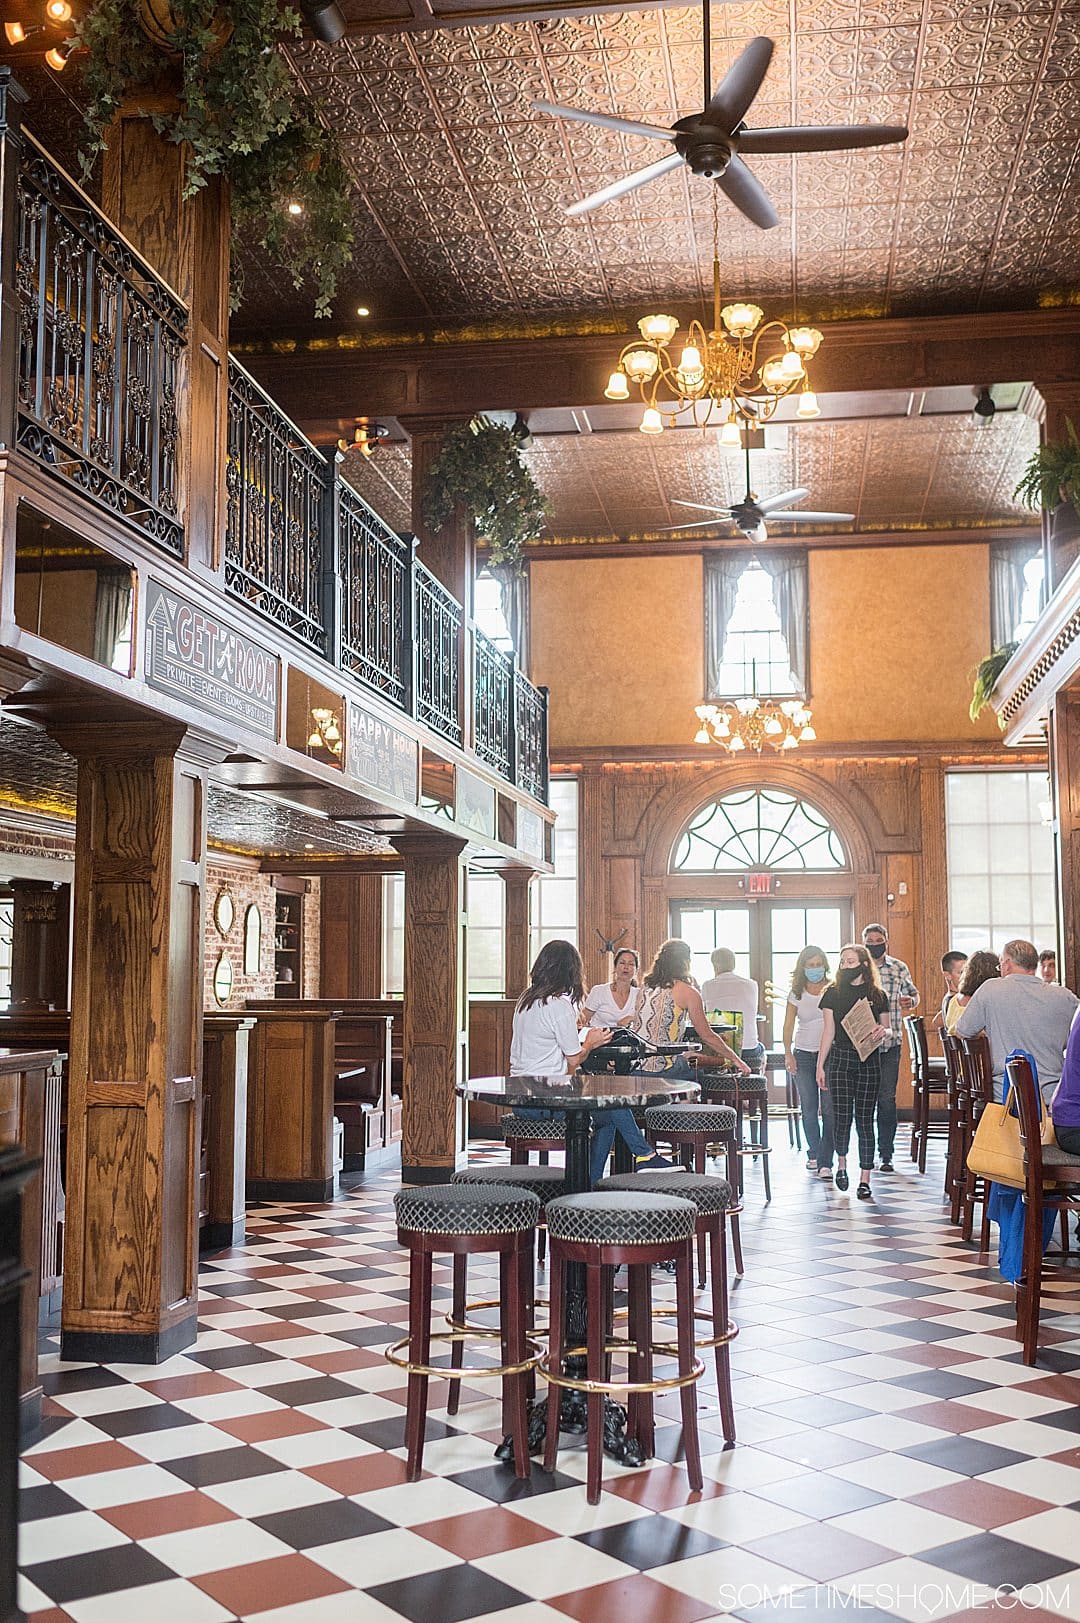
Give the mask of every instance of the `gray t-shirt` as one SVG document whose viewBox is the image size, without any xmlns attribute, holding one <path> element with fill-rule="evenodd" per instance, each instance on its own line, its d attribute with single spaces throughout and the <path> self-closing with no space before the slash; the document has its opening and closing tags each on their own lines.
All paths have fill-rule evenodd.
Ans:
<svg viewBox="0 0 1080 1623">
<path fill-rule="evenodd" d="M 1015 973 L 982 983 L 965 1006 L 955 1027 L 958 1036 L 971 1037 L 985 1030 L 990 1045 L 996 1096 L 1000 1099 L 1005 1057 L 1015 1048 L 1025 1049 L 1035 1057 L 1041 1089 L 1059 1080 L 1070 1029 L 1080 1001 L 1067 987 L 1042 982 L 1037 976 Z"/>
</svg>

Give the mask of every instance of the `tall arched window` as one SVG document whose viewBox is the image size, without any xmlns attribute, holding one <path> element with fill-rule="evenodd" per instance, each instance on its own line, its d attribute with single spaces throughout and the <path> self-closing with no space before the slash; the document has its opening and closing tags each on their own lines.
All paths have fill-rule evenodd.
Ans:
<svg viewBox="0 0 1080 1623">
<path fill-rule="evenodd" d="M 732 793 L 699 809 L 677 843 L 672 864 L 672 872 L 737 872 L 749 869 L 769 869 L 787 871 L 838 871 L 850 866 L 839 834 L 816 807 L 778 789 L 754 789 Z"/>
</svg>

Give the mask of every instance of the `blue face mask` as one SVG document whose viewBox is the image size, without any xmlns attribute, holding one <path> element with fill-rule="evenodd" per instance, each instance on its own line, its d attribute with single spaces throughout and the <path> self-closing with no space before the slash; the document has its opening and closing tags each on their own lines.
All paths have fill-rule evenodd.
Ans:
<svg viewBox="0 0 1080 1623">
<path fill-rule="evenodd" d="M 817 984 L 825 979 L 826 972 L 823 967 L 810 967 L 805 970 L 805 979 L 810 984 Z"/>
</svg>

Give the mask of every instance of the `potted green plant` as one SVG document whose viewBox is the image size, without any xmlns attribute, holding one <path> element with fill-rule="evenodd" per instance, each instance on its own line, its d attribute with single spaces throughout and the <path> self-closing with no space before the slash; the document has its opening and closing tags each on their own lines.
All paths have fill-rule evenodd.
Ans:
<svg viewBox="0 0 1080 1623">
<path fill-rule="evenodd" d="M 1032 509 L 1043 509 L 1052 515 L 1050 537 L 1058 564 L 1072 562 L 1061 550 L 1068 547 L 1074 555 L 1080 542 L 1080 438 L 1072 421 L 1066 418 L 1066 435 L 1063 439 L 1045 441 L 1029 458 L 1014 494 Z"/>
<path fill-rule="evenodd" d="M 347 263 L 354 234 L 348 204 L 350 185 L 333 136 L 320 122 L 316 110 L 301 100 L 278 44 L 302 34 L 299 12 L 274 0 L 93 0 L 77 26 L 76 38 L 88 97 L 84 168 L 88 170 L 108 140 L 108 129 L 122 105 L 141 91 L 151 91 L 152 122 L 165 139 L 186 145 L 189 154 L 186 175 L 189 196 L 218 174 L 230 181 L 235 222 L 286 267 L 296 287 L 311 276 L 316 288 L 316 315 L 328 314 L 341 269 Z"/>
<path fill-rule="evenodd" d="M 540 537 L 549 507 L 522 458 L 519 437 L 513 428 L 479 416 L 448 431 L 440 454 L 431 468 L 424 503 L 424 521 L 435 534 L 443 527 L 459 503 L 466 509 L 478 539 L 486 545 L 491 566 L 515 571 L 521 568 L 523 548 Z"/>
<path fill-rule="evenodd" d="M 1011 641 L 996 649 L 980 663 L 975 672 L 969 714 L 972 721 L 977 721 L 983 710 L 992 706 L 991 695 L 1001 674 L 1018 646 L 1017 641 Z"/>
</svg>

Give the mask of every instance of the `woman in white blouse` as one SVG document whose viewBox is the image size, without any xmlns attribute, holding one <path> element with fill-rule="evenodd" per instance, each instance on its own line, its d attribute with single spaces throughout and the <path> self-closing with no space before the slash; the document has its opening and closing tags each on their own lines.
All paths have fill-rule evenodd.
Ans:
<svg viewBox="0 0 1080 1623">
<path fill-rule="evenodd" d="M 807 1142 L 807 1169 L 831 1180 L 834 1149 L 832 1102 L 829 1092 L 819 1090 L 817 1082 L 817 1061 L 823 1034 L 823 1015 L 819 1005 L 830 972 L 825 952 L 815 946 L 807 944 L 800 953 L 793 972 L 785 1014 L 783 1040 L 787 1072 L 795 1079 L 800 1101 L 802 1122 Z"/>
<path fill-rule="evenodd" d="M 635 1015 L 638 985 L 639 957 L 635 949 L 623 948 L 615 954 L 612 967 L 612 978 L 609 982 L 599 983 L 590 989 L 581 1008 L 579 1019 L 584 1026 L 611 1028 L 622 1024 Z"/>
</svg>

